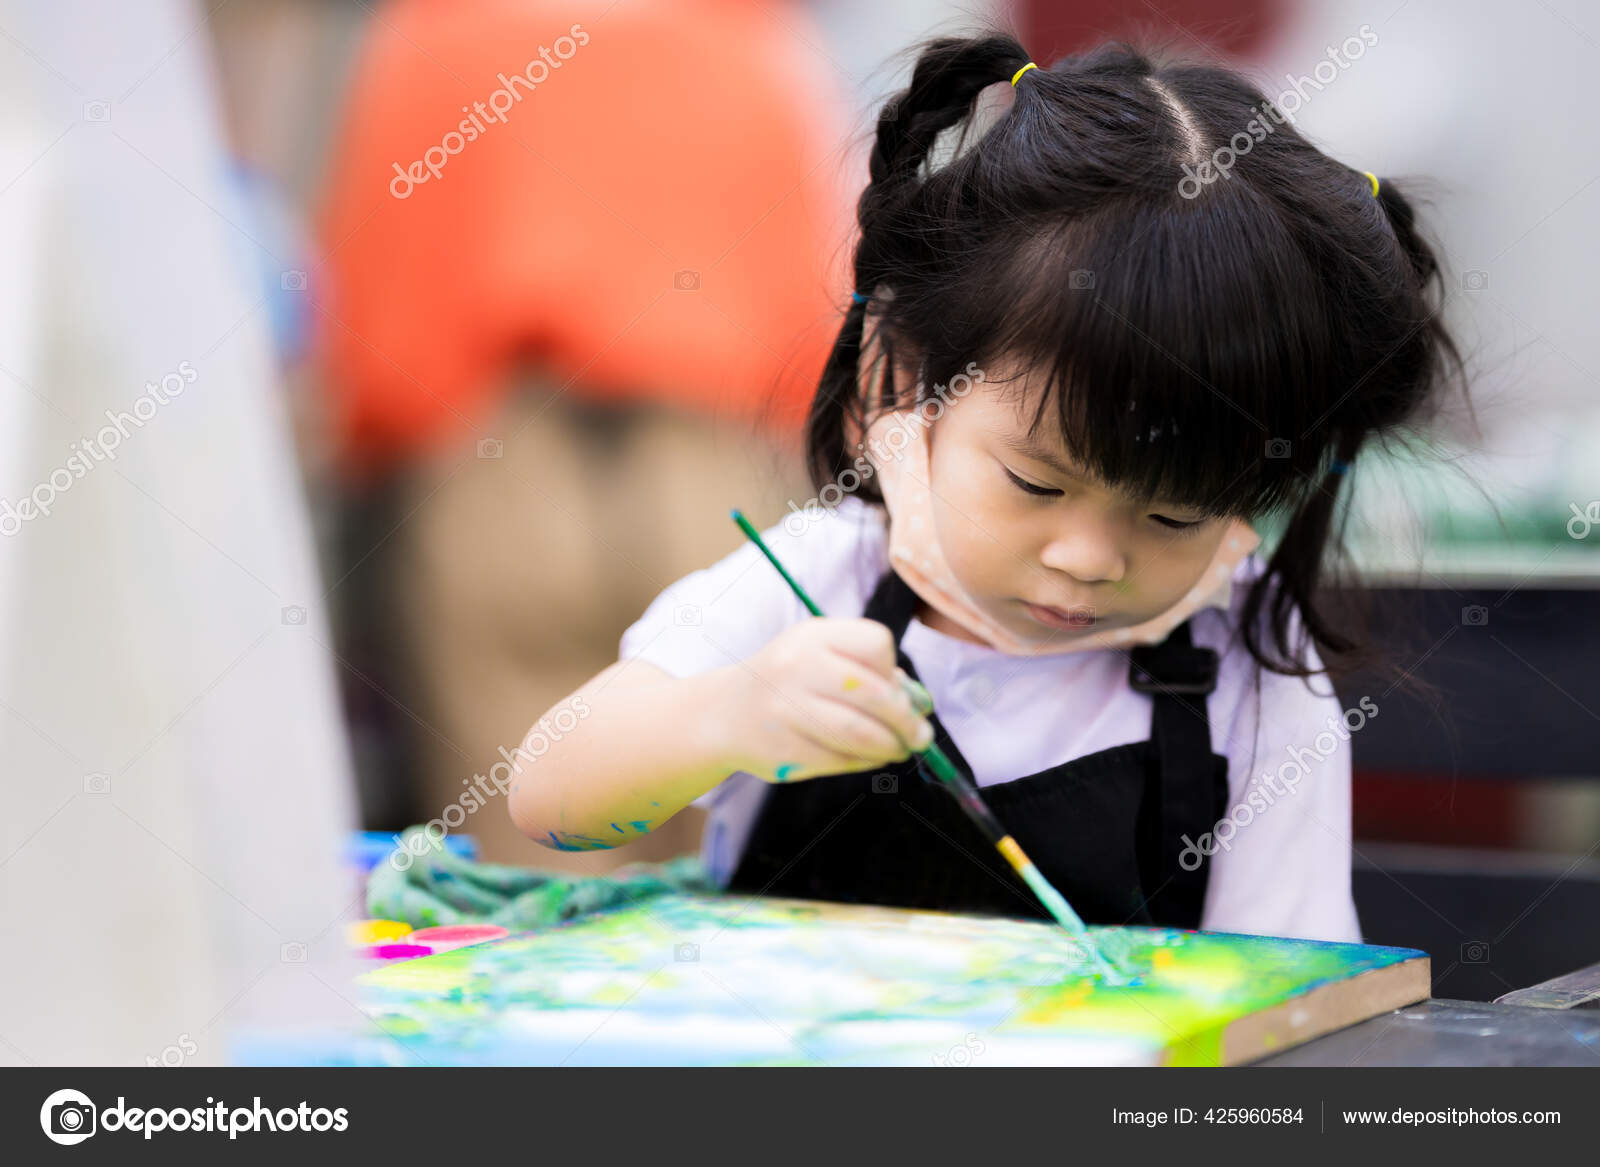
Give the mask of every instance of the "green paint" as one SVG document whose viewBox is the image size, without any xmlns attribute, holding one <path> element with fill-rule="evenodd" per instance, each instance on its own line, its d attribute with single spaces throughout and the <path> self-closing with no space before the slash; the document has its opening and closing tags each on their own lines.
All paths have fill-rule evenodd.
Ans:
<svg viewBox="0 0 1600 1167">
<path fill-rule="evenodd" d="M 979 1032 L 992 1062 L 1219 1064 L 1227 1025 L 1243 1016 L 1294 1000 L 1319 986 L 1422 956 L 1412 950 L 1151 928 L 1089 928 L 1096 943 L 1123 953 L 1134 975 L 1120 985 L 1096 975 L 1085 948 L 1052 924 L 793 900 L 665 893 L 548 929 L 372 971 L 359 979 L 374 1031 L 340 1056 L 346 1060 L 425 1059 L 426 1064 L 928 1064 L 970 1032 Z M 408 1035 L 400 1054 L 384 1044 L 383 1032 Z"/>
<path fill-rule="evenodd" d="M 1112 983 L 1122 983 L 1123 978 L 1112 970 L 1089 935 L 1086 927 L 1061 894 L 1044 877 L 1031 862 L 1020 873 L 1029 887 L 1057 922 L 1075 938 L 1084 944 L 1091 969 Z"/>
<path fill-rule="evenodd" d="M 775 774 L 775 781 L 781 783 L 786 782 L 790 773 L 799 767 L 797 763 L 786 763 L 777 767 Z"/>
</svg>

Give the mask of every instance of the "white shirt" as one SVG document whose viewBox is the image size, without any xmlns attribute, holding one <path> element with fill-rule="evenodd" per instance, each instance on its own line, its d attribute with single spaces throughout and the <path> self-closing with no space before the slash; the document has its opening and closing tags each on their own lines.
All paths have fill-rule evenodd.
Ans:
<svg viewBox="0 0 1600 1167">
<path fill-rule="evenodd" d="M 1323 677 L 1316 692 L 1302 679 L 1261 671 L 1259 721 L 1254 691 L 1255 664 L 1233 632 L 1246 589 L 1262 567 L 1253 555 L 1235 570 L 1232 610 L 1203 609 L 1190 619 L 1194 641 L 1219 651 L 1219 684 L 1207 700 L 1213 750 L 1229 758 L 1230 821 L 1195 845 L 1212 849 L 1202 929 L 1346 941 L 1361 939 L 1351 893 L 1350 735 L 1369 715 L 1353 706 L 1347 716 Z M 1022 658 L 941 633 L 912 618 L 900 643 L 932 697 L 939 717 L 982 787 L 1026 775 L 1108 748 L 1150 738 L 1153 699 L 1128 687 L 1128 657 L 1111 649 Z M 757 548 L 748 542 L 712 566 L 692 573 L 665 589 L 621 638 L 621 658 L 644 660 L 677 677 L 691 676 L 735 663 L 755 653 L 786 627 L 811 616 Z M 835 509 L 795 513 L 762 535 L 778 559 L 829 617 L 860 617 L 887 564 L 887 533 L 883 510 L 849 497 Z M 702 849 L 713 878 L 725 884 L 736 866 L 768 785 L 757 776 L 737 771 L 695 802 L 711 812 Z"/>
</svg>

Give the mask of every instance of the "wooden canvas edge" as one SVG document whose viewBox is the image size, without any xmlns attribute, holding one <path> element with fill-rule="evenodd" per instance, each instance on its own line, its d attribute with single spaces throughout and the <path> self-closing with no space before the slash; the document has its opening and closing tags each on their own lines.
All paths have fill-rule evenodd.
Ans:
<svg viewBox="0 0 1600 1167">
<path fill-rule="evenodd" d="M 1356 1023 L 1426 999 L 1431 995 L 1431 958 L 1420 952 L 1416 957 L 1341 980 L 1327 982 L 1279 1004 L 1231 1021 L 1221 1032 L 1219 1065 L 1238 1065 L 1291 1048 Z M 1162 1064 L 1178 1064 L 1172 1057 L 1182 1051 L 1169 1048 L 1163 1055 Z"/>
</svg>

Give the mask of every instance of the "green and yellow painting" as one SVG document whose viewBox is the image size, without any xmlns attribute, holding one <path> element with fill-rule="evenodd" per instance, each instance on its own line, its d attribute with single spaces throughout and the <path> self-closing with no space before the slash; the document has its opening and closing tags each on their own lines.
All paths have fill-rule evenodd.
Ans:
<svg viewBox="0 0 1600 1167">
<path fill-rule="evenodd" d="M 1428 957 L 1415 950 L 1154 928 L 1093 928 L 1094 938 L 1131 974 L 1115 985 L 1089 972 L 1085 955 L 1062 930 L 1046 923 L 796 900 L 665 894 L 536 933 L 384 967 L 360 977 L 360 994 L 373 1028 L 314 1061 L 423 1065 L 1024 1065 L 1228 1064 L 1247 1061 L 1428 996 Z"/>
</svg>

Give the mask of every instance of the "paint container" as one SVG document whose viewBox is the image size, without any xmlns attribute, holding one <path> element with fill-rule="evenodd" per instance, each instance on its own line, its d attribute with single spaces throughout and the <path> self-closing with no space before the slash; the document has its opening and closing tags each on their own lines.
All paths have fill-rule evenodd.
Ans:
<svg viewBox="0 0 1600 1167">
<path fill-rule="evenodd" d="M 397 942 L 412 934 L 412 928 L 403 922 L 383 919 L 367 919 L 351 922 L 346 929 L 346 941 L 352 947 L 365 947 Z"/>
<path fill-rule="evenodd" d="M 432 955 L 435 950 L 430 946 L 411 943 L 386 943 L 369 946 L 360 954 L 366 958 L 384 962 L 407 960 Z"/>
<path fill-rule="evenodd" d="M 446 925 L 428 928 L 411 934 L 409 942 L 429 945 L 434 951 L 441 952 L 483 943 L 510 935 L 508 930 L 502 926 L 482 924 Z"/>
</svg>

